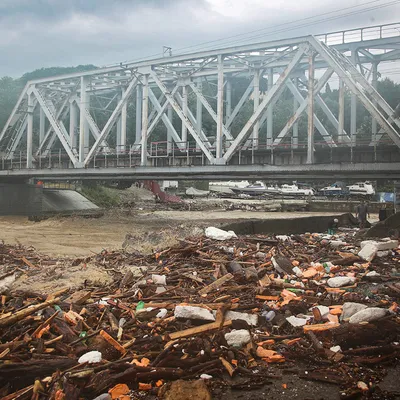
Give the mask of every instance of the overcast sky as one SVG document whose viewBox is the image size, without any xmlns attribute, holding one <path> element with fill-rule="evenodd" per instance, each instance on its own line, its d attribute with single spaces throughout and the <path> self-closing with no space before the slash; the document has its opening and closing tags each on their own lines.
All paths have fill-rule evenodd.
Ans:
<svg viewBox="0 0 400 400">
<path fill-rule="evenodd" d="M 268 40 L 393 22 L 400 18 L 400 1 L 389 7 L 383 7 L 394 0 L 194 0 L 0 0 L 0 76 L 9 75 L 15 77 L 38 68 L 54 66 L 71 66 L 81 64 L 109 65 L 124 61 L 137 60 L 151 55 L 161 56 L 163 46 L 171 46 L 174 53 L 193 51 L 207 47 L 221 47 L 244 42 Z M 378 6 L 373 10 L 363 12 L 359 11 Z M 234 36 L 243 34 L 253 32 L 246 37 Z"/>
</svg>

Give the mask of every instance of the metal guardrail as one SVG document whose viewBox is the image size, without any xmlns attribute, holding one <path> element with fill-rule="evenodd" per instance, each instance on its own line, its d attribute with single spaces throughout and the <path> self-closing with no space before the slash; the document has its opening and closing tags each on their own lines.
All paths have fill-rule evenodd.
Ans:
<svg viewBox="0 0 400 400">
<path fill-rule="evenodd" d="M 319 34 L 314 36 L 319 40 L 330 46 L 335 45 L 347 44 L 354 42 L 383 39 L 393 37 L 400 36 L 400 23 L 395 23 L 389 24 L 380 25 L 369 27 L 338 31 L 324 34 Z"/>
</svg>

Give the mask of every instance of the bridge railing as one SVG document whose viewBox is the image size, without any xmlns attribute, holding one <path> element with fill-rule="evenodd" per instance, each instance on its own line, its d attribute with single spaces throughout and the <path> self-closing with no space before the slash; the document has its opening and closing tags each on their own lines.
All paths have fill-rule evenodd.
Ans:
<svg viewBox="0 0 400 400">
<path fill-rule="evenodd" d="M 381 39 L 393 37 L 400 36 L 400 23 L 393 23 L 391 24 L 377 25 L 372 27 L 360 28 L 333 32 L 324 34 L 316 35 L 316 38 L 324 42 L 328 45 L 337 45 L 350 43 L 355 42 Z"/>
<path fill-rule="evenodd" d="M 240 147 L 229 163 L 234 164 L 249 164 L 258 163 L 265 153 L 267 163 L 274 163 L 274 156 L 289 154 L 289 161 L 292 165 L 305 163 L 302 157 L 295 157 L 300 153 L 304 154 L 308 146 L 306 137 L 297 139 L 292 137 L 278 144 L 266 143 L 266 139 L 250 139 Z M 208 165 L 208 160 L 195 142 L 191 141 L 178 143 L 163 141 L 153 141 L 148 143 L 147 154 L 148 164 L 156 167 L 161 166 L 192 165 Z M 333 162 L 335 153 L 347 154 L 350 156 L 349 161 L 353 160 L 353 152 L 357 151 L 358 147 L 362 146 L 365 153 L 375 153 L 375 160 L 378 149 L 392 145 L 391 141 L 385 134 L 376 146 L 371 146 L 370 138 L 357 137 L 353 144 L 338 140 L 337 135 L 334 139 L 319 139 L 314 142 L 314 146 L 317 152 L 323 152 L 330 155 L 329 160 L 324 158 L 324 162 Z M 93 168 L 105 168 L 109 167 L 130 168 L 141 166 L 141 152 L 140 145 L 128 145 L 110 148 L 106 151 L 102 150 L 95 154 L 88 167 Z M 34 160 L 34 169 L 63 169 L 72 168 L 69 158 L 61 149 L 55 149 L 47 152 L 46 156 L 37 156 Z M 16 151 L 11 159 L 0 158 L 0 170 L 26 169 L 26 155 L 24 151 Z M 214 142 L 211 137 L 209 149 L 211 153 L 215 154 Z M 228 149 L 231 144 L 229 140 L 224 140 L 224 151 Z M 320 162 L 316 157 L 316 163 Z M 380 163 L 386 161 L 380 159 Z"/>
</svg>

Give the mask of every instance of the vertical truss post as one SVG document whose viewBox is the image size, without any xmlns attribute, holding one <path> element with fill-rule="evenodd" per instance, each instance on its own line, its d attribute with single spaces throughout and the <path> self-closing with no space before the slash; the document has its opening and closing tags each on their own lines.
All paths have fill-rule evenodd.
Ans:
<svg viewBox="0 0 400 400">
<path fill-rule="evenodd" d="M 273 141 L 273 105 L 270 105 L 267 109 L 267 148 L 271 148 Z M 269 92 L 272 88 L 274 83 L 273 82 L 273 68 L 269 68 L 268 71 L 268 90 Z"/>
<path fill-rule="evenodd" d="M 126 148 L 127 132 L 127 105 L 128 101 L 125 101 L 125 102 L 122 107 L 121 114 L 121 151 L 124 152 L 125 152 Z"/>
<path fill-rule="evenodd" d="M 70 107 L 69 114 L 69 126 L 70 144 L 72 148 L 77 148 L 77 144 L 78 140 L 77 135 L 77 106 L 76 108 L 74 99 L 70 99 L 69 103 L 69 109 Z"/>
<path fill-rule="evenodd" d="M 344 137 L 343 139 L 344 121 L 344 111 L 345 113 L 344 105 L 345 91 L 344 84 L 343 80 L 339 78 L 339 99 L 338 104 L 339 102 L 338 119 L 338 143 L 343 143 Z"/>
<path fill-rule="evenodd" d="M 203 107 L 200 99 L 199 96 L 196 96 L 196 128 L 198 136 L 201 137 L 202 131 L 202 113 Z M 200 77 L 197 81 L 197 87 L 200 93 L 202 93 L 202 82 Z M 197 143 L 196 144 L 196 151 L 199 151 L 200 149 Z"/>
<path fill-rule="evenodd" d="M 184 84 L 182 87 L 182 109 L 184 116 L 184 118 L 188 119 L 188 95 L 187 86 Z M 181 139 L 184 144 L 186 144 L 188 139 L 188 136 L 186 124 L 182 121 L 181 135 Z"/>
<path fill-rule="evenodd" d="M 116 125 L 116 151 L 117 153 L 120 152 L 121 146 L 121 125 L 122 127 L 121 120 L 121 115 L 119 115 Z M 118 103 L 121 99 L 121 95 L 120 92 L 117 96 L 117 101 Z"/>
<path fill-rule="evenodd" d="M 39 147 L 42 142 L 45 136 L 45 114 L 41 107 L 40 109 L 39 124 Z"/>
<path fill-rule="evenodd" d="M 298 127 L 298 123 L 297 121 L 293 124 L 292 141 L 292 147 L 293 149 L 297 149 L 298 147 L 298 134 L 299 132 Z M 295 114 L 299 106 L 299 103 L 296 97 L 294 95 L 293 102 L 293 114 Z M 294 84 L 297 90 L 298 88 L 298 79 L 297 76 L 294 80 Z"/>
<path fill-rule="evenodd" d="M 227 77 L 226 82 L 226 108 L 225 113 L 226 111 L 225 118 L 225 123 L 228 127 L 227 123 L 231 116 L 232 112 L 232 85 L 231 78 L 229 77 Z"/>
<path fill-rule="evenodd" d="M 372 140 L 375 147 L 377 144 L 377 137 L 378 129 L 377 120 L 373 117 L 372 116 L 371 126 L 372 136 Z M 378 63 L 373 61 L 372 66 L 372 86 L 376 89 L 377 89 L 378 71 Z M 373 99 L 373 103 L 376 107 L 377 106 L 377 102 Z"/>
<path fill-rule="evenodd" d="M 88 129 L 86 122 L 85 114 L 84 109 L 85 109 L 87 100 L 86 95 L 87 81 L 86 77 L 82 76 L 81 78 L 80 101 L 80 120 L 79 143 L 79 162 L 83 164 L 85 157 L 85 129 Z"/>
<path fill-rule="evenodd" d="M 87 118 L 85 118 L 84 138 L 85 155 L 89 150 L 90 142 L 90 126 L 89 122 Z M 91 95 L 88 91 L 86 94 L 86 102 L 85 107 L 87 110 L 89 114 L 90 112 L 90 99 Z"/>
<path fill-rule="evenodd" d="M 216 144 L 216 156 L 215 156 L 217 160 L 222 158 L 222 154 L 223 148 L 222 150 L 223 127 L 223 115 L 224 103 L 223 105 L 224 97 L 224 78 L 223 63 L 223 59 L 222 55 L 218 55 L 218 80 L 217 103 L 217 121 Z"/>
<path fill-rule="evenodd" d="M 351 146 L 354 146 L 354 142 L 356 137 L 357 121 L 357 98 L 356 94 L 352 92 L 351 97 L 351 108 L 350 130 L 351 142 Z M 351 60 L 354 65 L 358 64 L 357 63 L 357 50 L 353 49 L 351 52 Z"/>
<path fill-rule="evenodd" d="M 138 84 L 136 90 L 136 126 L 135 128 L 136 132 L 135 139 L 135 143 L 139 143 L 141 142 L 142 120 L 142 99 L 143 95 L 142 94 L 143 88 L 141 84 Z"/>
<path fill-rule="evenodd" d="M 172 129 L 168 127 L 167 128 L 167 153 L 168 155 L 171 153 L 172 147 Z M 171 124 L 173 123 L 173 109 L 171 105 L 172 104 L 168 104 L 167 113 L 167 117 Z"/>
<path fill-rule="evenodd" d="M 315 132 L 314 123 L 314 67 L 315 53 L 311 51 L 309 55 L 308 86 L 308 111 L 307 109 L 308 117 L 307 144 L 307 164 L 314 164 L 314 134 Z"/>
<path fill-rule="evenodd" d="M 27 151 L 26 164 L 26 168 L 32 168 L 33 166 L 33 117 L 34 105 L 33 94 L 32 92 L 28 92 L 27 98 L 28 98 L 27 121 Z"/>
<path fill-rule="evenodd" d="M 253 84 L 253 112 L 255 112 L 259 106 L 260 102 L 260 92 L 259 88 L 260 80 L 260 69 L 256 68 L 254 71 Z M 254 125 L 252 138 L 253 140 L 252 147 L 256 149 L 258 148 L 259 140 L 259 131 L 260 123 L 258 120 Z"/>
<path fill-rule="evenodd" d="M 149 79 L 147 73 L 143 77 L 143 83 L 142 106 L 142 133 L 141 138 L 142 136 L 141 145 L 141 166 L 147 166 L 147 141 L 148 119 L 148 109 L 149 89 L 149 85 L 148 81 Z"/>
</svg>

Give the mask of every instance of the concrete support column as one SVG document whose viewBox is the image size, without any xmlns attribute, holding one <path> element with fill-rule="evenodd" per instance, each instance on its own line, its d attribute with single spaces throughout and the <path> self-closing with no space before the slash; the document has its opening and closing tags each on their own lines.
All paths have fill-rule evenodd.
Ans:
<svg viewBox="0 0 400 400">
<path fill-rule="evenodd" d="M 26 96 L 28 96 L 28 100 L 27 121 L 27 149 L 26 168 L 32 168 L 33 166 L 33 114 L 34 108 L 33 97 L 33 93 L 30 93 Z"/>
<path fill-rule="evenodd" d="M 297 149 L 298 147 L 298 140 L 299 132 L 298 127 L 298 123 L 297 121 L 293 124 L 292 143 L 293 149 Z M 294 95 L 293 104 L 293 114 L 295 114 L 299 106 L 299 102 L 297 100 L 295 96 Z M 297 89 L 298 89 L 298 78 L 296 77 L 294 81 L 294 83 Z"/>
<path fill-rule="evenodd" d="M 218 69 L 217 104 L 217 121 L 216 144 L 216 160 L 222 158 L 223 149 L 222 146 L 222 142 L 223 132 L 222 128 L 223 124 L 223 120 L 224 114 L 223 116 L 224 104 L 223 105 L 224 97 L 224 80 L 223 63 L 223 59 L 222 55 L 218 55 Z"/>
<path fill-rule="evenodd" d="M 339 79 L 339 101 L 338 122 L 338 143 L 343 143 L 344 139 L 343 135 L 344 125 L 344 112 L 345 112 L 344 108 L 344 104 L 345 92 L 344 83 L 342 79 Z"/>
<path fill-rule="evenodd" d="M 127 100 L 122 107 L 121 114 L 121 151 L 124 152 L 126 148 L 127 134 Z"/>
<path fill-rule="evenodd" d="M 372 65 L 372 86 L 376 89 L 377 89 L 378 71 L 378 64 L 379 63 L 375 62 Z M 376 119 L 372 117 L 371 125 L 372 135 L 372 140 L 375 146 L 377 141 L 378 125 Z M 375 106 L 377 105 L 376 101 L 373 101 L 373 102 Z"/>
<path fill-rule="evenodd" d="M 147 143 L 148 121 L 148 108 L 149 92 L 148 79 L 148 75 L 144 75 L 143 84 L 142 107 L 142 122 L 141 145 L 141 166 L 147 166 Z"/>
<path fill-rule="evenodd" d="M 267 148 L 271 148 L 272 147 L 273 139 L 273 107 L 271 104 L 267 109 Z M 273 85 L 273 68 L 269 68 L 268 71 L 268 91 L 272 89 Z"/>
<path fill-rule="evenodd" d="M 85 138 L 86 120 L 85 115 L 83 110 L 85 109 L 86 105 L 87 98 L 86 95 L 87 81 L 86 77 L 82 76 L 81 78 L 80 99 L 80 110 L 81 108 L 80 117 L 80 121 L 79 144 L 79 162 L 83 163 L 85 158 Z"/>
<path fill-rule="evenodd" d="M 255 112 L 259 106 L 260 102 L 260 92 L 259 88 L 260 78 L 260 71 L 259 69 L 255 69 L 254 73 L 253 82 L 253 112 Z M 259 140 L 259 127 L 260 125 L 259 120 L 254 124 L 252 139 L 253 139 L 252 144 L 253 148 L 257 149 L 258 148 Z"/>
<path fill-rule="evenodd" d="M 77 119 L 78 115 L 77 112 L 77 108 L 74 102 L 75 101 L 70 101 L 69 122 L 69 124 L 70 144 L 72 148 L 77 148 L 78 139 L 77 136 Z"/>
<path fill-rule="evenodd" d="M 183 84 L 182 89 L 182 110 L 185 118 L 187 119 L 188 113 L 188 99 L 187 86 Z M 188 133 L 186 125 L 182 120 L 181 135 L 181 140 L 186 146 L 188 138 Z"/>
<path fill-rule="evenodd" d="M 356 96 L 353 92 L 351 95 L 351 110 L 350 127 L 351 145 L 354 146 L 355 144 L 356 139 L 357 121 L 357 98 Z M 352 49 L 351 54 L 351 59 L 352 63 L 356 66 L 357 62 L 357 51 Z"/>
<path fill-rule="evenodd" d="M 310 54 L 309 56 L 308 91 L 308 107 L 307 111 L 308 115 L 307 148 L 307 164 L 313 164 L 314 162 L 314 101 L 314 62 L 315 54 Z"/>
<path fill-rule="evenodd" d="M 40 108 L 40 112 L 39 129 L 39 147 L 42 142 L 44 138 L 45 134 L 45 114 L 42 108 Z"/>
<path fill-rule="evenodd" d="M 167 128 L 167 153 L 170 154 L 172 153 L 172 145 L 173 147 L 172 138 L 172 130 L 169 128 Z M 173 122 L 173 108 L 171 104 L 168 104 L 167 109 L 167 116 L 172 125 Z"/>
<path fill-rule="evenodd" d="M 141 142 L 142 120 L 142 105 L 143 89 L 142 85 L 138 84 L 137 86 L 136 93 L 136 116 L 135 139 L 135 143 L 139 143 Z"/>
<path fill-rule="evenodd" d="M 199 97 L 197 97 L 196 102 L 196 131 L 198 136 L 201 137 L 202 125 L 202 113 L 203 107 Z M 197 82 L 197 87 L 201 94 L 202 92 L 202 82 L 200 77 Z M 196 142 L 196 151 L 200 151 L 200 148 Z"/>
</svg>

